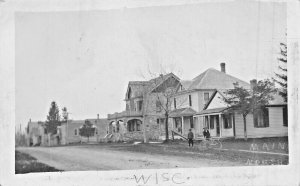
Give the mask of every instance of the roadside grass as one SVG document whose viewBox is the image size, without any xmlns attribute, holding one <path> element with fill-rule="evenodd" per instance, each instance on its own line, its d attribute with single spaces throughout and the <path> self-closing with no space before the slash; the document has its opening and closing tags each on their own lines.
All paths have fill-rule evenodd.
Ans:
<svg viewBox="0 0 300 186">
<path fill-rule="evenodd" d="M 225 139 L 221 141 L 222 143 L 223 149 L 229 149 L 244 150 L 257 151 L 268 152 L 283 153 L 288 154 L 289 150 L 288 145 L 288 137 L 272 137 L 268 138 L 253 138 L 249 139 L 246 141 L 243 139 Z"/>
<path fill-rule="evenodd" d="M 36 172 L 53 172 L 62 171 L 60 170 L 59 170 L 44 164 L 37 161 L 37 159 L 27 154 L 19 152 L 20 151 L 15 151 L 15 174 L 20 174 Z"/>
<path fill-rule="evenodd" d="M 114 150 L 127 151 L 143 153 L 152 154 L 158 154 L 170 156 L 174 156 L 191 157 L 195 159 L 200 158 L 208 159 L 213 160 L 222 160 L 226 161 L 237 162 L 241 165 L 249 166 L 254 165 L 287 165 L 289 161 L 289 157 L 288 156 L 272 154 L 264 154 L 258 153 L 258 151 L 267 152 L 278 152 L 284 154 L 288 154 L 288 144 L 287 138 L 272 138 L 250 139 L 246 141 L 243 139 L 229 139 L 222 141 L 223 147 L 222 149 L 204 149 L 199 147 L 199 142 L 195 142 L 194 147 L 188 147 L 187 142 L 183 141 L 178 141 L 165 143 L 161 144 L 143 144 L 143 143 L 136 145 L 117 145 L 107 146 L 105 147 Z M 258 149 L 251 149 L 252 144 L 257 145 Z M 242 152 L 236 150 L 247 150 L 252 152 Z M 282 146 L 277 147 L 280 142 Z M 285 143 L 285 147 L 283 150 L 283 143 Z"/>
</svg>

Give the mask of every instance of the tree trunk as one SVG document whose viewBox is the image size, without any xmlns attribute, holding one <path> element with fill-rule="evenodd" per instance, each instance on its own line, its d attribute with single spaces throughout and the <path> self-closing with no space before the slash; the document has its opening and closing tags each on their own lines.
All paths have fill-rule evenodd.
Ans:
<svg viewBox="0 0 300 186">
<path fill-rule="evenodd" d="M 166 142 L 169 141 L 169 137 L 168 128 L 168 121 L 169 117 L 167 113 L 165 116 L 166 116 L 165 119 L 165 135 L 166 139 L 165 140 Z"/>
<path fill-rule="evenodd" d="M 247 134 L 246 121 L 246 116 L 248 115 L 243 115 L 244 131 L 244 138 L 246 142 L 247 140 Z"/>
</svg>

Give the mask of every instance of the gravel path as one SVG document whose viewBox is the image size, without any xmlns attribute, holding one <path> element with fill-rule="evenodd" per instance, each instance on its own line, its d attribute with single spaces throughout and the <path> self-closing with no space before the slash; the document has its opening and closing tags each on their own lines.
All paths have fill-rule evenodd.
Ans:
<svg viewBox="0 0 300 186">
<path fill-rule="evenodd" d="M 38 161 L 54 167 L 60 170 L 69 171 L 98 170 L 117 170 L 140 169 L 174 168 L 188 168 L 224 166 L 235 166 L 239 163 L 216 160 L 212 160 L 188 157 L 174 156 L 169 156 L 137 152 L 130 152 L 107 149 L 108 148 L 98 148 L 79 146 L 65 146 L 63 147 L 27 147 L 17 148 L 16 150 L 29 154 L 38 159 Z"/>
</svg>

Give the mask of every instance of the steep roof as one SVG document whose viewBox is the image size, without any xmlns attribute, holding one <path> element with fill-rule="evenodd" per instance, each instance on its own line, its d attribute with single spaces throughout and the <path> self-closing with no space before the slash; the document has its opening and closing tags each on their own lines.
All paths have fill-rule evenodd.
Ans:
<svg viewBox="0 0 300 186">
<path fill-rule="evenodd" d="M 184 90 L 187 90 L 189 88 L 193 81 L 191 80 L 181 80 L 180 82 L 182 86 L 183 91 Z"/>
<path fill-rule="evenodd" d="M 233 83 L 234 83 L 238 82 L 240 86 L 242 86 L 245 88 L 250 88 L 250 84 L 244 81 L 225 73 L 217 70 L 213 68 L 209 68 L 209 69 L 199 75 L 192 80 L 192 82 L 188 88 L 188 90 L 199 89 L 229 89 L 234 88 Z"/>
<path fill-rule="evenodd" d="M 158 77 L 151 79 L 148 81 L 129 81 L 125 99 L 128 99 L 128 95 L 130 90 L 134 97 L 142 96 L 143 94 L 143 93 L 151 91 L 163 83 L 163 82 L 171 77 L 172 77 L 180 81 L 178 77 L 172 73 L 167 73 L 169 74 L 162 75 Z"/>
</svg>

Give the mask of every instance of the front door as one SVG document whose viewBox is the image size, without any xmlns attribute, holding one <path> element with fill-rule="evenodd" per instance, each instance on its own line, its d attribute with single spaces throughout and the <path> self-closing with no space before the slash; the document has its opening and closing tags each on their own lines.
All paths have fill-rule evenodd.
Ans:
<svg viewBox="0 0 300 186">
<path fill-rule="evenodd" d="M 220 124 L 218 115 L 215 116 L 216 120 L 216 135 L 219 136 L 220 136 Z"/>
</svg>

